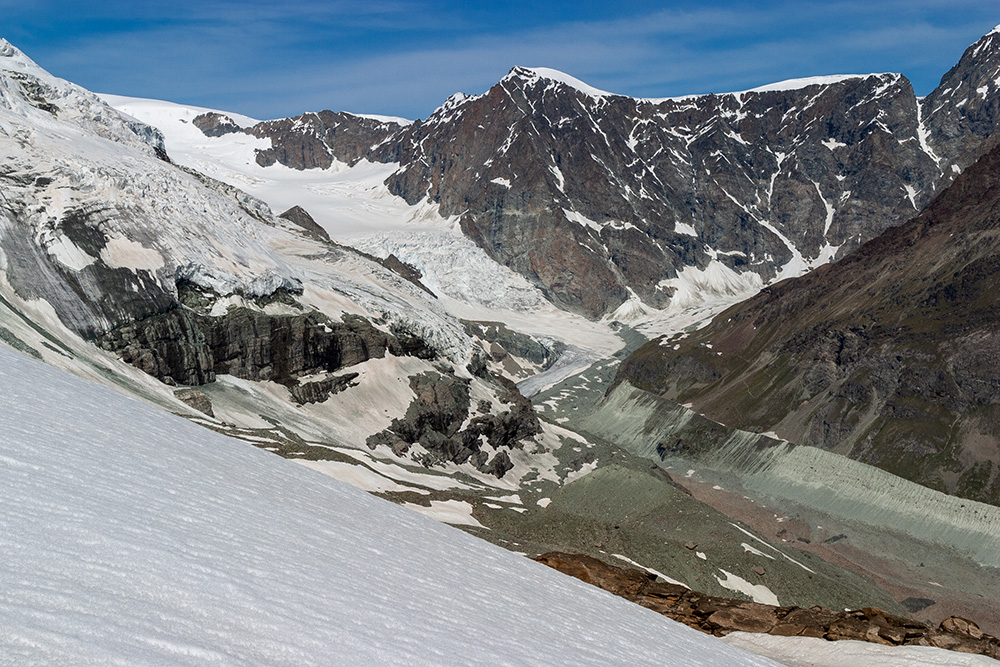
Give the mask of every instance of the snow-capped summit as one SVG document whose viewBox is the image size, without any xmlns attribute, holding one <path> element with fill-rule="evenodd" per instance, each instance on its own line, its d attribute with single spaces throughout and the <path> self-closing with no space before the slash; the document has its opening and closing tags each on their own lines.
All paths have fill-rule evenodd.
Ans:
<svg viewBox="0 0 1000 667">
<path fill-rule="evenodd" d="M 978 42 L 932 96 L 918 101 L 907 78 L 893 73 L 828 75 L 778 82 L 735 93 L 642 100 L 601 90 L 563 72 L 543 67 L 515 67 L 485 94 L 452 96 L 427 119 L 405 126 L 360 127 L 335 114 L 291 122 L 281 134 L 268 133 L 275 145 L 258 153 L 259 164 L 280 163 L 295 169 L 329 168 L 336 160 L 352 165 L 361 160 L 386 165 L 386 190 L 411 206 L 430 205 L 443 219 L 458 219 L 458 228 L 495 261 L 520 274 L 560 307 L 593 318 L 638 312 L 651 327 L 684 304 L 738 299 L 768 283 L 802 273 L 830 261 L 918 212 L 942 184 L 977 158 L 1000 120 L 987 110 L 999 99 L 1000 57 L 993 58 L 993 33 Z M 702 290 L 704 272 L 724 276 L 725 295 Z M 957 76 L 967 78 L 969 86 L 946 83 Z M 421 266 L 430 278 L 444 267 Z M 618 309 L 633 300 L 643 307 Z"/>
<path fill-rule="evenodd" d="M 154 128 L 121 115 L 93 93 L 63 79 L 51 75 L 4 38 L 0 43 L 0 110 L 29 119 L 33 125 L 57 131 L 68 126 L 93 134 L 154 156 L 164 156 L 162 136 Z"/>
<path fill-rule="evenodd" d="M 39 66 L 19 49 L 11 43 L 5 38 L 0 37 L 0 69 L 15 70 L 20 71 L 31 70 L 42 71 Z"/>
<path fill-rule="evenodd" d="M 881 77 L 885 76 L 896 77 L 901 75 L 893 74 L 851 74 L 829 75 L 799 78 L 794 78 L 760 86 L 731 94 L 737 95 L 745 93 L 797 90 L 811 86 L 828 86 L 855 79 L 864 79 L 870 77 Z"/>
<path fill-rule="evenodd" d="M 504 80 L 517 79 L 528 82 L 533 82 L 539 80 L 544 80 L 565 85 L 589 96 L 596 97 L 618 96 L 619 95 L 598 89 L 570 75 L 555 69 L 543 67 L 528 67 L 516 66 L 505 76 Z"/>
</svg>

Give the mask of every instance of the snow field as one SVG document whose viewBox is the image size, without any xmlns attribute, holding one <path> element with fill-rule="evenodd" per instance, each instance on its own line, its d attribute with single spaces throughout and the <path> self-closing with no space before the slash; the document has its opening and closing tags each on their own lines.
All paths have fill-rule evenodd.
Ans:
<svg viewBox="0 0 1000 667">
<path fill-rule="evenodd" d="M 865 666 L 894 667 L 995 667 L 996 661 L 984 656 L 959 653 L 933 647 L 909 646 L 892 647 L 851 640 L 831 642 L 823 639 L 802 637 L 779 637 L 763 634 L 736 632 L 725 637 L 723 641 L 773 658 L 790 667 L 861 667 Z"/>
<path fill-rule="evenodd" d="M 0 354 L 0 387 L 6 402 L 0 417 L 0 482 L 5 490 L 0 510 L 0 560 L 18 565 L 0 571 L 0 664 L 144 665 L 263 664 L 605 664 L 773 665 L 641 608 L 363 492 L 2 348 Z"/>
</svg>

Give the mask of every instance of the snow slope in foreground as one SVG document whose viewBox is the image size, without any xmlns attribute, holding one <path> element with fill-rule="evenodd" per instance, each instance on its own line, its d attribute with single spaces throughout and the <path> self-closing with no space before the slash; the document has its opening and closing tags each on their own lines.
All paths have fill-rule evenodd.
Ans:
<svg viewBox="0 0 1000 667">
<path fill-rule="evenodd" d="M 502 549 L 280 458 L 232 440 L 0 347 L 0 489 L 0 664 L 142 665 L 185 664 L 307 665 L 316 664 L 598 664 L 770 665 L 770 660 L 749 654 Z"/>
</svg>

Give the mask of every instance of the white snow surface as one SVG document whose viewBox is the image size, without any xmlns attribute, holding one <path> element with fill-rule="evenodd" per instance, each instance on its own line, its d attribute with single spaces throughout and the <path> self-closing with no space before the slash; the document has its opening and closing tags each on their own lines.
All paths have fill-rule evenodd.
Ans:
<svg viewBox="0 0 1000 667">
<path fill-rule="evenodd" d="M 790 667 L 860 667 L 867 666 L 890 667 L 996 667 L 996 661 L 985 656 L 960 653 L 934 647 L 910 646 L 893 647 L 852 640 L 830 641 L 820 638 L 796 637 L 780 637 L 764 634 L 737 632 L 726 636 L 723 641 L 773 658 Z"/>
<path fill-rule="evenodd" d="M 776 595 L 766 586 L 762 584 L 753 584 L 742 578 L 725 570 L 720 569 L 725 578 L 715 575 L 716 579 L 721 586 L 727 589 L 745 594 L 755 602 L 767 605 L 779 606 L 780 604 Z"/>
<path fill-rule="evenodd" d="M 764 85 L 732 94 L 737 94 L 753 92 L 765 92 L 797 90 L 811 86 L 818 85 L 831 85 L 853 79 L 860 79 L 875 76 L 880 76 L 877 74 L 841 74 L 798 78 L 785 80 Z"/>
<path fill-rule="evenodd" d="M 0 347 L 0 386 L 6 405 L 0 416 L 0 483 L 5 492 L 0 514 L 0 590 L 0 662 L 7 664 L 86 665 L 577 664 L 773 665 L 770 660 L 741 651 L 638 606 L 347 485 Z"/>
<path fill-rule="evenodd" d="M 280 287 L 295 289 L 306 286 L 302 301 L 336 319 L 343 311 L 378 319 L 424 337 L 434 348 L 463 367 L 473 353 L 472 342 L 439 303 L 392 272 L 352 254 L 337 252 L 296 232 L 290 224 L 275 218 L 265 201 L 186 172 L 157 158 L 160 135 L 153 127 L 115 110 L 94 94 L 45 72 L 7 42 L 0 43 L 0 145 L 8 170 L 47 177 L 36 185 L 11 184 L 2 194 L 10 209 L 27 211 L 24 215 L 9 216 L 0 211 L 0 233 L 30 235 L 49 257 L 76 272 L 98 260 L 70 241 L 59 225 L 66 214 L 77 209 L 102 209 L 102 231 L 109 240 L 100 257 L 106 264 L 150 277 L 170 290 L 178 279 L 187 279 L 221 294 L 264 295 Z M 228 135 L 220 164 L 253 154 L 253 145 L 262 141 L 245 135 Z M 176 118 L 176 125 L 200 134 L 188 121 L 203 110 L 156 102 L 150 108 Z M 60 109 L 56 116 L 41 107 L 31 91 L 36 89 Z M 94 328 L 106 328 L 106 324 L 83 308 L 79 316 Z M 360 169 L 380 183 L 382 165 L 359 165 Z M 240 124 L 252 124 L 254 119 L 227 113 Z M 7 270 L 6 248 L 0 248 L 0 268 Z M 202 172 L 216 176 L 207 166 Z"/>
<path fill-rule="evenodd" d="M 790 79 L 768 84 L 745 90 L 720 94 L 724 95 L 741 95 L 747 93 L 796 90 L 816 85 L 833 85 L 847 80 L 868 78 L 883 75 L 871 73 L 869 74 L 843 74 L 827 75 Z M 510 75 L 529 73 L 538 79 L 542 79 L 567 85 L 589 96 L 597 98 L 610 97 L 627 97 L 620 94 L 601 90 L 559 70 L 543 67 L 519 67 Z M 654 103 L 669 101 L 681 101 L 704 96 L 698 94 L 659 98 L 633 98 Z"/>
<path fill-rule="evenodd" d="M 616 96 L 616 94 L 598 89 L 570 75 L 555 69 L 543 67 L 521 67 L 520 70 L 529 72 L 539 78 L 567 85 L 587 95 L 594 97 Z"/>
</svg>

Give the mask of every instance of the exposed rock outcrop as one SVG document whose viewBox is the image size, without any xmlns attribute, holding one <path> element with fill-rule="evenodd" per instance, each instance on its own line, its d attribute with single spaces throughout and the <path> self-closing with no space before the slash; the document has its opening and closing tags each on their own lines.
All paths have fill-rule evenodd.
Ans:
<svg viewBox="0 0 1000 667">
<path fill-rule="evenodd" d="M 503 322 L 473 321 L 462 320 L 467 333 L 471 336 L 482 340 L 492 362 L 501 362 L 509 355 L 522 358 L 536 365 L 542 369 L 548 368 L 557 358 L 565 346 L 560 342 L 554 341 L 547 345 L 526 334 L 511 330 Z"/>
<path fill-rule="evenodd" d="M 353 382 L 359 375 L 358 373 L 347 373 L 342 375 L 336 375 L 320 380 L 299 383 L 289 387 L 292 398 L 299 404 L 324 402 L 330 396 L 358 384 Z"/>
<path fill-rule="evenodd" d="M 168 384 L 202 385 L 213 381 L 218 373 L 256 381 L 272 381 L 291 386 L 297 384 L 299 377 L 319 373 L 327 373 L 374 358 L 382 358 L 391 346 L 395 351 L 404 352 L 413 344 L 401 344 L 360 317 L 345 316 L 343 322 L 334 322 L 316 312 L 293 315 L 272 315 L 246 307 L 230 308 L 224 315 L 214 316 L 199 313 L 189 307 L 179 306 L 166 312 L 118 327 L 101 336 L 97 343 L 105 349 L 118 353 L 123 360 Z"/>
<path fill-rule="evenodd" d="M 353 164 L 370 153 L 373 148 L 400 130 L 399 124 L 341 112 L 336 113 L 327 110 L 316 113 L 306 113 L 294 118 L 266 121 L 245 130 L 250 135 L 271 139 L 273 147 L 257 151 L 256 161 L 263 167 L 278 163 L 299 170 L 316 168 L 327 169 L 336 161 Z"/>
<path fill-rule="evenodd" d="M 324 228 L 319 225 L 306 210 L 299 206 L 293 206 L 279 215 L 279 217 L 286 219 L 297 225 L 316 238 L 321 240 L 330 241 L 330 237 Z"/>
<path fill-rule="evenodd" d="M 208 137 L 217 137 L 239 132 L 243 129 L 230 117 L 216 112 L 208 112 L 195 117 L 191 122 Z"/>
<path fill-rule="evenodd" d="M 394 419 L 389 428 L 368 438 L 367 444 L 372 449 L 385 444 L 398 456 L 405 455 L 415 443 L 427 451 L 417 459 L 427 467 L 449 462 L 460 464 L 469 462 L 482 472 L 501 478 L 514 466 L 506 450 L 523 447 L 523 440 L 541 433 L 541 427 L 529 400 L 519 394 L 514 384 L 504 378 L 493 378 L 502 385 L 499 399 L 511 407 L 494 415 L 488 402 L 477 405 L 475 417 L 471 413 L 470 381 L 451 374 L 428 372 L 410 378 L 410 386 L 415 396 L 403 417 Z M 494 450 L 492 457 L 483 449 L 484 445 Z"/>
<path fill-rule="evenodd" d="M 174 396 L 179 400 L 210 417 L 215 417 L 211 400 L 206 394 L 198 390 L 191 388 L 183 388 L 175 391 Z"/>
<path fill-rule="evenodd" d="M 912 619 L 894 615 L 872 607 L 850 611 L 834 611 L 822 608 L 779 607 L 701 594 L 679 585 L 657 582 L 655 575 L 638 570 L 610 565 L 589 556 L 553 552 L 540 555 L 534 560 L 632 601 L 707 634 L 722 636 L 737 631 L 822 638 L 832 641 L 846 639 L 889 645 L 931 646 L 960 652 L 980 654 L 1000 660 L 1000 640 L 982 632 L 974 622 L 958 617 L 948 618 L 936 628 Z"/>
</svg>

